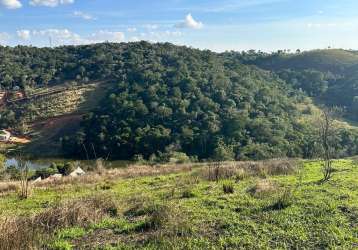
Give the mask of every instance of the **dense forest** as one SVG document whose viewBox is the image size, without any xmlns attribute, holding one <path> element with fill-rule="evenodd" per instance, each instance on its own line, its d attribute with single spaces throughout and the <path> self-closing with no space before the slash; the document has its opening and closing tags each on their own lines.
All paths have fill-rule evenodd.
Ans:
<svg viewBox="0 0 358 250">
<path fill-rule="evenodd" d="M 14 48 L 0 46 L 0 85 L 5 89 L 22 88 L 25 93 L 34 91 L 38 88 L 65 84 L 84 84 L 99 80 L 114 83 L 99 106 L 93 108 L 92 112 L 85 114 L 79 130 L 74 134 L 68 134 L 62 138 L 63 151 L 67 154 L 84 158 L 105 157 L 116 159 L 137 159 L 168 160 L 172 158 L 213 159 L 223 160 L 240 159 L 263 159 L 277 157 L 314 157 L 318 140 L 314 125 L 302 117 L 313 115 L 313 105 L 308 101 L 308 96 L 316 98 L 327 105 L 339 105 L 347 108 L 347 117 L 357 119 L 357 86 L 353 72 L 354 62 L 349 65 L 342 64 L 342 72 L 310 66 L 304 67 L 280 67 L 282 61 L 293 57 L 283 53 L 269 54 L 258 52 L 249 52 L 243 53 L 229 52 L 220 54 L 167 44 L 152 44 L 145 42 L 115 44 L 107 43 L 83 46 L 69 46 L 54 48 L 39 48 L 19 46 Z M 358 133 L 356 129 L 342 128 L 336 131 L 335 156 L 346 156 L 358 153 Z M 13 110 L 3 108 L 0 121 L 3 126 L 11 126 L 19 121 Z M 342 75 L 349 68 L 353 74 Z M 292 65 L 285 62 L 282 65 Z"/>
</svg>

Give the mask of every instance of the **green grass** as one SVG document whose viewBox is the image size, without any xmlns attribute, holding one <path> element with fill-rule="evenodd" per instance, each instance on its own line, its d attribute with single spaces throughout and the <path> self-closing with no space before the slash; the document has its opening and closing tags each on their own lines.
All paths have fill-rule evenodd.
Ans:
<svg viewBox="0 0 358 250">
<path fill-rule="evenodd" d="M 353 249 L 358 247 L 358 166 L 350 160 L 339 160 L 334 163 L 336 170 L 331 180 L 319 185 L 321 177 L 319 162 L 306 162 L 299 173 L 292 175 L 269 176 L 266 180 L 259 177 L 249 177 L 238 180 L 224 180 L 217 182 L 211 182 L 197 177 L 197 169 L 190 173 L 175 174 L 119 180 L 109 189 L 100 192 L 113 194 L 119 202 L 119 216 L 109 218 L 95 224 L 91 224 L 84 228 L 72 227 L 57 231 L 52 242 L 47 243 L 54 249 L 75 249 L 80 247 L 103 249 L 251 249 Z M 0 201 L 0 211 L 5 215 L 37 213 L 46 208 L 43 204 L 54 203 L 59 199 L 71 199 L 96 192 L 93 186 L 77 188 L 69 187 L 60 193 L 50 188 L 46 190 L 36 190 L 29 200 L 20 201 L 13 195 L 3 197 Z M 274 188 L 255 196 L 251 190 L 260 182 L 268 182 Z M 229 185 L 233 187 L 234 192 L 224 192 L 223 185 Z"/>
</svg>

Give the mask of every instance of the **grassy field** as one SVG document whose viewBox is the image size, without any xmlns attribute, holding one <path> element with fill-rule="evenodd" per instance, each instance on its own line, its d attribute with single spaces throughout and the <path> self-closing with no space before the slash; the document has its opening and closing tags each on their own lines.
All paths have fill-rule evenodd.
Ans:
<svg viewBox="0 0 358 250">
<path fill-rule="evenodd" d="M 244 249 L 358 249 L 358 163 L 353 160 L 338 160 L 334 163 L 335 171 L 332 179 L 321 184 L 321 163 L 314 161 L 301 163 L 272 161 L 256 163 L 230 163 L 219 165 L 141 167 L 97 173 L 75 180 L 63 180 L 56 183 L 39 185 L 33 189 L 31 197 L 25 200 L 20 200 L 15 193 L 3 193 L 0 199 L 0 217 L 4 218 L 0 227 L 0 249 L 24 249 L 33 247 L 53 249 Z"/>
</svg>

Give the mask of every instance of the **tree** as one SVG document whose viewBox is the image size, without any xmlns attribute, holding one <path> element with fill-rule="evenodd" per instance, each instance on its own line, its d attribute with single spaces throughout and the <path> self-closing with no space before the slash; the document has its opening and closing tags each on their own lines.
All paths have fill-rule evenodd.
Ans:
<svg viewBox="0 0 358 250">
<path fill-rule="evenodd" d="M 333 168 L 333 163 L 332 159 L 334 146 L 337 144 L 334 137 L 336 129 L 334 125 L 334 117 L 338 110 L 337 108 L 322 108 L 321 115 L 318 120 L 319 136 L 319 140 L 321 148 L 321 151 L 320 155 L 324 162 L 322 167 L 323 177 L 322 181 L 327 181 L 332 178 Z"/>
<path fill-rule="evenodd" d="M 228 145 L 221 139 L 220 139 L 217 144 L 216 148 L 214 150 L 214 154 L 213 156 L 214 160 L 221 161 L 233 161 L 235 158 L 235 154 L 233 149 L 233 145 Z"/>
</svg>

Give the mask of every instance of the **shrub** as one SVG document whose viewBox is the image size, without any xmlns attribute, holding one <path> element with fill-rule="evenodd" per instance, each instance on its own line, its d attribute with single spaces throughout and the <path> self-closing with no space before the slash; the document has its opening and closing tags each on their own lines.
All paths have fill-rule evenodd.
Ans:
<svg viewBox="0 0 358 250">
<path fill-rule="evenodd" d="M 63 175 L 66 176 L 67 176 L 72 173 L 75 169 L 75 167 L 74 163 L 68 162 L 62 165 L 57 165 L 58 172 Z"/>
<path fill-rule="evenodd" d="M 139 154 L 135 154 L 137 155 L 134 155 L 132 160 L 137 163 L 145 163 L 146 162 L 143 156 L 144 155 Z"/>
<path fill-rule="evenodd" d="M 223 140 L 219 140 L 218 144 L 217 145 L 214 150 L 214 152 L 213 159 L 219 161 L 231 161 L 235 159 L 235 154 L 232 145 L 229 145 L 225 144 Z"/>
<path fill-rule="evenodd" d="M 169 162 L 172 163 L 186 163 L 190 162 L 190 158 L 185 153 L 181 152 L 172 152 L 169 156 Z"/>
<path fill-rule="evenodd" d="M 10 166 L 8 167 L 7 167 L 4 173 L 4 175 L 6 175 L 10 178 L 8 179 L 15 180 L 20 180 L 20 172 L 18 168 L 15 167 L 17 166 Z"/>
<path fill-rule="evenodd" d="M 56 167 L 56 166 L 51 165 L 49 168 L 44 168 L 36 170 L 34 176 L 33 174 L 33 179 L 35 179 L 39 177 L 42 177 L 40 178 L 45 179 L 53 175 L 58 173 L 58 171 Z"/>
<path fill-rule="evenodd" d="M 223 184 L 223 190 L 225 194 L 230 194 L 234 193 L 234 185 L 232 181 L 225 181 Z"/>
</svg>

